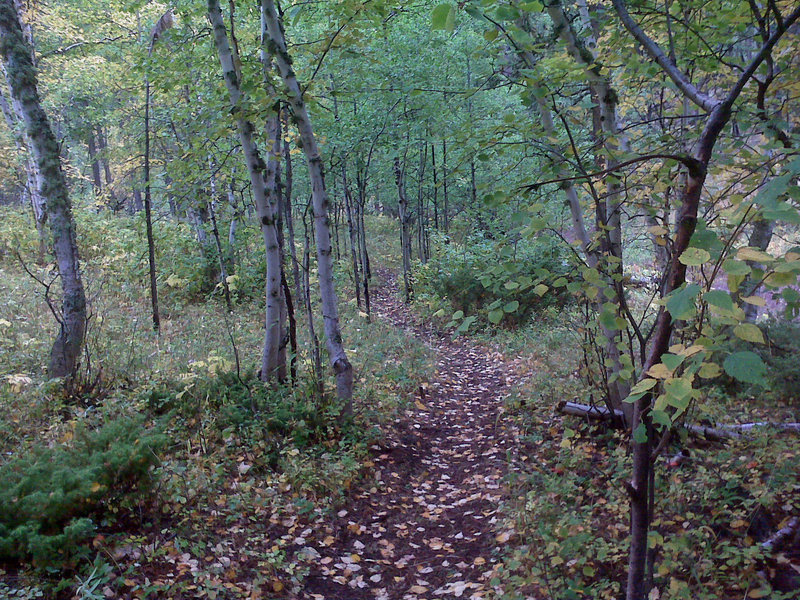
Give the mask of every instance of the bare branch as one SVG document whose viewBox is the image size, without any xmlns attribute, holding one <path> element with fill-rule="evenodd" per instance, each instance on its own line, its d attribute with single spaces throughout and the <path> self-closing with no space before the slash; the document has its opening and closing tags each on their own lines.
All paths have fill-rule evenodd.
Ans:
<svg viewBox="0 0 800 600">
<path fill-rule="evenodd" d="M 646 34 L 630 15 L 624 0 L 611 0 L 624 26 L 631 34 L 644 48 L 648 55 L 660 65 L 664 71 L 690 100 L 706 111 L 710 111 L 719 103 L 714 98 L 700 91 L 664 52 L 656 42 Z"/>
</svg>

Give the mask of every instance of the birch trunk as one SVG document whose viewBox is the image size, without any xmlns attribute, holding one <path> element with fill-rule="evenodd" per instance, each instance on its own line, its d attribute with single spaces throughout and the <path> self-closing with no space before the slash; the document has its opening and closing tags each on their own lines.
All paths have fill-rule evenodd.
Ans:
<svg viewBox="0 0 800 600">
<path fill-rule="evenodd" d="M 47 203 L 55 256 L 63 291 L 59 333 L 51 350 L 49 369 L 49 376 L 72 378 L 76 375 L 86 327 L 86 299 L 81 275 L 74 223 L 65 177 L 61 165 L 58 144 L 38 96 L 36 72 L 31 57 L 31 48 L 24 36 L 22 26 L 13 0 L 0 0 L 0 36 L 3 42 L 0 49 L 13 100 L 19 104 L 27 137 L 41 178 L 41 195 Z"/>
<path fill-rule="evenodd" d="M 273 0 L 262 0 L 262 14 L 265 20 L 267 34 L 269 38 L 268 50 L 275 61 L 288 92 L 288 101 L 303 144 L 303 150 L 307 160 L 312 187 L 319 282 L 326 341 L 331 363 L 336 376 L 337 395 L 344 404 L 343 409 L 346 414 L 352 414 L 353 369 L 344 349 L 339 322 L 338 305 L 333 276 L 332 249 L 328 214 L 328 196 L 325 184 L 322 160 L 308 112 L 303 98 L 303 94 L 292 67 L 292 61 L 288 54 L 283 28 Z"/>
<path fill-rule="evenodd" d="M 263 381 L 273 381 L 278 378 L 279 354 L 281 343 L 281 289 L 280 285 L 281 265 L 277 227 L 277 198 L 275 189 L 269 189 L 269 184 L 275 185 L 274 165 L 271 173 L 261 157 L 254 141 L 254 127 L 243 115 L 243 96 L 238 75 L 218 0 L 208 0 L 208 13 L 214 34 L 214 39 L 233 113 L 235 117 L 241 146 L 246 163 L 252 191 L 264 243 L 267 263 L 265 338 L 260 375 Z"/>
<path fill-rule="evenodd" d="M 600 250 L 594 242 L 585 222 L 583 209 L 577 187 L 570 181 L 566 181 L 562 186 L 569 208 L 573 233 L 580 242 L 583 254 L 588 266 L 599 271 L 603 282 L 597 289 L 597 297 L 603 299 L 616 300 L 618 314 L 621 314 L 620 306 L 623 300 L 619 297 L 622 292 L 608 277 L 604 276 L 600 258 Z M 601 334 L 609 341 L 605 344 L 604 351 L 611 363 L 608 367 L 600 365 L 605 371 L 610 405 L 615 409 L 623 411 L 627 423 L 631 422 L 634 407 L 622 401 L 629 395 L 630 384 L 618 378 L 618 374 L 623 370 L 622 352 L 619 348 L 621 334 L 600 325 Z M 543 129 L 548 136 L 553 137 L 557 135 L 551 111 L 546 102 L 546 95 L 533 94 L 537 107 Z M 598 213 L 597 231 L 604 231 L 606 226 L 619 227 L 619 222 L 611 224 L 605 216 L 608 208 L 604 205 Z M 552 7 L 551 17 L 556 27 L 567 28 L 560 4 Z M 523 51 L 519 54 L 528 68 L 535 68 L 536 61 L 530 51 Z M 567 179 L 570 174 L 563 164 L 557 166 L 556 173 L 558 179 Z M 576 47 L 577 42 L 572 32 L 562 33 L 566 37 L 568 45 Z M 601 310 L 600 303 L 593 301 L 593 306 L 596 311 Z M 615 110 L 610 113 L 616 123 Z M 526 28 L 527 24 L 522 22 L 522 27 Z"/>
</svg>

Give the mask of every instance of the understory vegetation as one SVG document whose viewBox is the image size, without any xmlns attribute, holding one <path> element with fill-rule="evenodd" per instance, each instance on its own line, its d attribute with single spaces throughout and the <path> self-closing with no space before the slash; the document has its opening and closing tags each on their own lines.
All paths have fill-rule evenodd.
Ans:
<svg viewBox="0 0 800 600">
<path fill-rule="evenodd" d="M 0 598 L 106 599 L 523 600 L 796 600 L 800 594 L 800 6 L 795 0 L 415 0 L 229 0 L 71 0 L 67 2 L 0 0 L 0 577 Z"/>
</svg>

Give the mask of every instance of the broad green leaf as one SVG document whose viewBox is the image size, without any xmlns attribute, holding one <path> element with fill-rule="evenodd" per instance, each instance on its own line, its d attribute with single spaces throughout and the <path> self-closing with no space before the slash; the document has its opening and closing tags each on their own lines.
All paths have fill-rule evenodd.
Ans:
<svg viewBox="0 0 800 600">
<path fill-rule="evenodd" d="M 538 285 L 534 287 L 533 292 L 540 296 L 543 296 L 548 290 L 549 289 L 547 285 L 543 284 L 538 284 Z"/>
<path fill-rule="evenodd" d="M 502 320 L 505 314 L 502 309 L 494 309 L 489 312 L 488 318 L 492 324 L 499 324 Z"/>
<path fill-rule="evenodd" d="M 741 323 L 735 327 L 733 333 L 741 339 L 754 343 L 764 344 L 765 340 L 762 332 L 757 325 L 750 323 Z"/>
<path fill-rule="evenodd" d="M 435 30 L 442 30 L 453 31 L 455 24 L 455 8 L 452 4 L 446 3 L 437 6 L 433 9 L 431 19 L 431 28 Z"/>
<path fill-rule="evenodd" d="M 652 422 L 661 425 L 668 428 L 672 426 L 672 421 L 667 412 L 660 410 L 652 410 L 651 413 Z"/>
<path fill-rule="evenodd" d="M 454 313 L 451 318 L 454 321 L 462 319 L 464 316 L 464 312 L 460 310 Z"/>
<path fill-rule="evenodd" d="M 634 431 L 633 434 L 633 438 L 636 443 L 643 444 L 647 442 L 647 433 L 646 426 L 641 422 Z"/>
<path fill-rule="evenodd" d="M 513 313 L 519 308 L 520 304 L 518 301 L 514 300 L 514 301 L 509 302 L 503 306 L 503 310 L 507 313 Z"/>
<path fill-rule="evenodd" d="M 673 354 L 669 353 L 665 353 L 662 357 L 662 361 L 671 371 L 675 371 L 680 364 L 682 364 L 686 357 L 687 356 L 680 356 Z"/>
<path fill-rule="evenodd" d="M 683 252 L 679 258 L 679 261 L 683 264 L 689 266 L 699 266 L 711 260 L 711 254 L 706 250 L 699 248 L 689 247 Z"/>
<path fill-rule="evenodd" d="M 766 382 L 765 378 L 767 369 L 761 358 L 755 353 L 748 351 L 734 352 L 726 358 L 723 364 L 723 368 L 728 375 L 740 381 L 765 386 Z"/>
<path fill-rule="evenodd" d="M 465 318 L 461 325 L 456 330 L 461 333 L 465 333 L 476 319 L 476 316 L 470 316 Z"/>
<path fill-rule="evenodd" d="M 700 286 L 696 284 L 689 284 L 674 291 L 666 297 L 666 307 L 674 320 L 688 318 L 693 314 L 695 306 L 694 303 L 701 290 Z"/>
<path fill-rule="evenodd" d="M 747 276 L 752 271 L 751 267 L 745 262 L 736 259 L 728 258 L 722 264 L 722 269 L 729 275 Z"/>
<path fill-rule="evenodd" d="M 665 382 L 664 388 L 668 403 L 676 408 L 681 412 L 687 408 L 692 398 L 692 386 L 691 382 L 684 378 L 677 378 Z"/>
<path fill-rule="evenodd" d="M 722 371 L 719 366 L 715 363 L 706 363 L 701 366 L 699 372 L 699 376 L 705 379 L 711 379 L 716 377 L 720 375 Z"/>
<path fill-rule="evenodd" d="M 737 252 L 737 257 L 739 260 L 752 261 L 758 263 L 766 263 L 774 261 L 776 259 L 769 254 L 756 248 L 748 247 L 742 247 Z"/>
<path fill-rule="evenodd" d="M 603 304 L 602 310 L 599 315 L 600 324 L 606 329 L 611 331 L 615 331 L 619 330 L 616 319 L 617 319 L 616 310 L 615 306 L 610 303 Z"/>
<path fill-rule="evenodd" d="M 769 287 L 776 288 L 792 285 L 795 285 L 797 281 L 797 274 L 788 272 L 776 272 L 771 274 L 766 278 L 765 282 Z"/>
<path fill-rule="evenodd" d="M 733 300 L 728 292 L 721 290 L 712 290 L 705 293 L 704 298 L 708 304 L 723 310 L 726 311 L 732 311 L 734 308 Z"/>
</svg>

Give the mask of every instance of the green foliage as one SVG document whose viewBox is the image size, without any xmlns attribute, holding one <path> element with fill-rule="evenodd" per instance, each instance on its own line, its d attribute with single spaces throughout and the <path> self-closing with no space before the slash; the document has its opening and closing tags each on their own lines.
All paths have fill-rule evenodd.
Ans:
<svg viewBox="0 0 800 600">
<path fill-rule="evenodd" d="M 653 583 L 661 598 L 709 600 L 725 597 L 743 597 L 746 590 L 769 590 L 759 573 L 767 552 L 759 544 L 774 533 L 783 515 L 797 510 L 796 475 L 799 464 L 793 437 L 768 434 L 723 447 L 690 450 L 692 456 L 676 468 L 663 459 L 656 466 L 655 519 L 647 541 L 655 559 Z M 526 596 L 561 598 L 618 598 L 628 551 L 627 494 L 623 484 L 630 476 L 626 446 L 619 434 L 599 433 L 582 424 L 568 421 L 564 427 L 534 428 L 523 441 L 531 454 L 527 472 L 514 474 L 514 516 L 523 544 L 507 553 L 501 573 L 507 588 L 515 591 L 511 598 Z"/>
<path fill-rule="evenodd" d="M 0 480 L 4 481 L 0 494 L 0 504 L 5 508 L 0 515 L 0 557 L 7 559 L 30 559 L 38 566 L 70 564 L 76 558 L 88 552 L 82 545 L 108 516 L 140 498 L 149 485 L 149 470 L 157 461 L 156 452 L 165 445 L 166 439 L 159 433 L 145 429 L 142 419 L 118 418 L 93 431 L 78 425 L 71 444 L 53 448 L 38 446 L 10 460 L 0 468 Z"/>
<path fill-rule="evenodd" d="M 566 302 L 567 295 L 561 290 L 550 290 L 548 283 L 566 274 L 569 269 L 568 257 L 564 249 L 552 238 L 541 236 L 529 242 L 520 242 L 515 250 L 506 244 L 475 236 L 463 245 L 439 242 L 433 258 L 419 269 L 417 280 L 422 291 L 448 302 L 453 310 L 457 311 L 453 318 L 457 323 L 466 316 L 465 323 L 474 322 L 476 317 L 473 313 L 485 312 L 489 322 L 495 325 L 519 326 L 529 321 L 534 313 L 554 304 Z"/>
<path fill-rule="evenodd" d="M 720 346 L 718 353 L 719 357 L 726 356 L 724 363 L 726 375 L 717 382 L 730 393 L 744 396 L 753 394 L 764 395 L 773 400 L 796 405 L 800 400 L 800 324 L 778 320 L 771 320 L 757 326 L 767 343 L 752 343 L 734 336 Z M 733 373 L 730 367 L 738 367 Z M 735 359 L 734 365 L 729 363 Z M 756 366 L 746 366 L 751 363 Z"/>
</svg>

